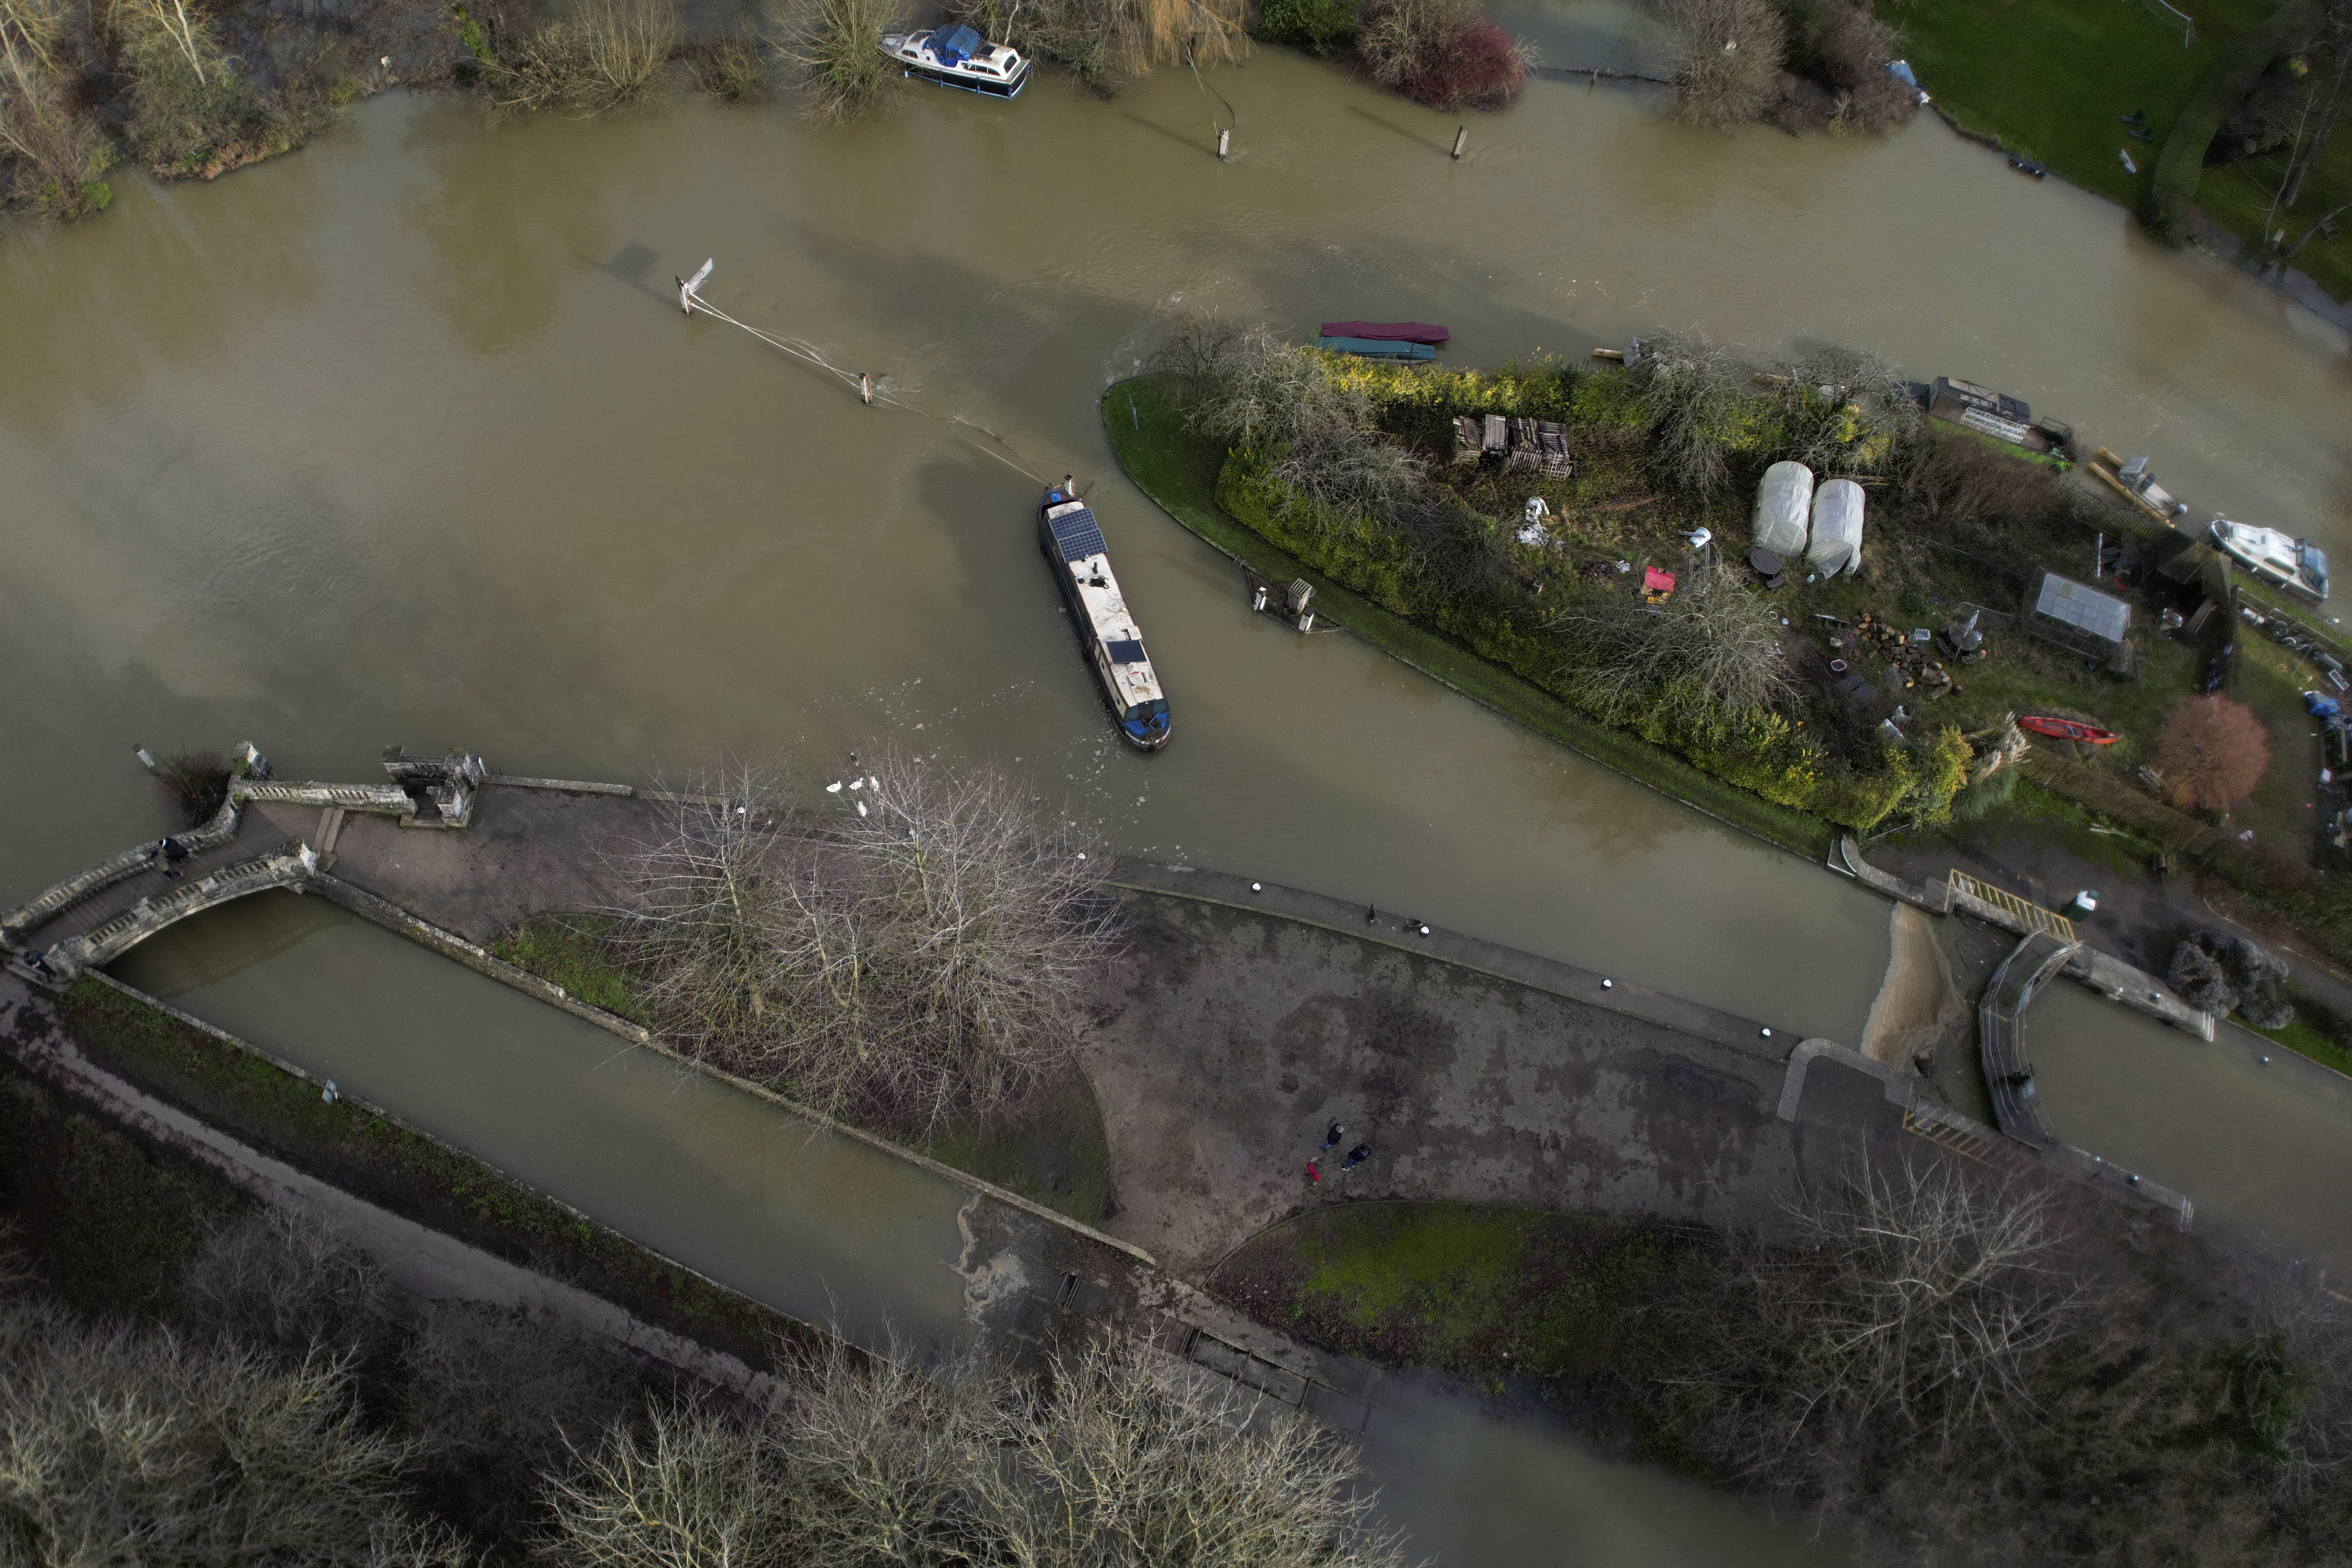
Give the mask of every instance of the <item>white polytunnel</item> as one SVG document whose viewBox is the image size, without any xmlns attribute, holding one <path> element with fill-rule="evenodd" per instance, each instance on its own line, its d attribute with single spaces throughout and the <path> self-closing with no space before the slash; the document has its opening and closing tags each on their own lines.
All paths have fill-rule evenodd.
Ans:
<svg viewBox="0 0 2352 1568">
<path fill-rule="evenodd" d="M 1805 550 L 1814 484 L 1811 469 L 1792 460 L 1771 464 L 1759 483 L 1752 530 L 1754 546 L 1792 559 Z"/>
<path fill-rule="evenodd" d="M 1811 505 L 1811 539 L 1805 556 L 1808 565 L 1825 578 L 1843 571 L 1850 574 L 1859 572 L 1864 531 L 1865 494 L 1861 486 L 1849 479 L 1835 479 L 1823 482 L 1814 493 Z"/>
</svg>

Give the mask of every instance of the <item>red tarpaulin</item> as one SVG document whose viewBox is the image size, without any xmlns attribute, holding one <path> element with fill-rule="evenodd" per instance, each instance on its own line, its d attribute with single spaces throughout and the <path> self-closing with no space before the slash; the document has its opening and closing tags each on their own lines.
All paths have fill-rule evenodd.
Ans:
<svg viewBox="0 0 2352 1568">
<path fill-rule="evenodd" d="M 1448 342 L 1450 334 L 1444 326 L 1415 322 L 1374 322 L 1355 321 L 1323 322 L 1321 331 L 1325 337 L 1352 337 L 1374 340 L 1440 344 Z"/>
<path fill-rule="evenodd" d="M 1644 592 L 1669 595 L 1675 590 L 1676 579 L 1675 575 L 1654 567 L 1645 567 L 1643 586 Z"/>
</svg>

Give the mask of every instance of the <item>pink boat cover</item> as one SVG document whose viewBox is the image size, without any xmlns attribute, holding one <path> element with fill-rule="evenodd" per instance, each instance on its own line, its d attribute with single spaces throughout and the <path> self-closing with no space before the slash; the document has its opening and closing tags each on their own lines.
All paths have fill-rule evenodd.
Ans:
<svg viewBox="0 0 2352 1568">
<path fill-rule="evenodd" d="M 1444 326 L 1415 322 L 1376 322 L 1354 321 L 1323 322 L 1321 331 L 1325 337 L 1351 337 L 1380 341 L 1409 342 L 1428 344 L 1441 344 L 1449 341 L 1450 333 Z"/>
</svg>

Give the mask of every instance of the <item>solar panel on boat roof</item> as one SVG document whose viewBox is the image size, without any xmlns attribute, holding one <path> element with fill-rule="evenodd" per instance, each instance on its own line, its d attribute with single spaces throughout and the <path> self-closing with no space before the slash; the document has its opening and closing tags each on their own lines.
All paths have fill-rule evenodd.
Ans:
<svg viewBox="0 0 2352 1568">
<path fill-rule="evenodd" d="M 1082 510 L 1048 520 L 1048 526 L 1066 563 L 1084 560 L 1092 555 L 1107 553 L 1107 547 L 1096 520 L 1090 510 Z"/>
<path fill-rule="evenodd" d="M 1109 642 L 1107 646 L 1107 651 L 1113 665 L 1121 666 L 1144 663 L 1147 659 L 1143 645 L 1138 640 L 1127 639 Z"/>
</svg>

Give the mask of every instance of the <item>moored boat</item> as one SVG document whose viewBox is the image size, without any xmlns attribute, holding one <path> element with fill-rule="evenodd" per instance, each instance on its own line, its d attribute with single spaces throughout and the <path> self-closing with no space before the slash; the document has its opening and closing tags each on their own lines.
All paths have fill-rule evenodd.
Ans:
<svg viewBox="0 0 2352 1568">
<path fill-rule="evenodd" d="M 1321 322 L 1321 335 L 1328 338 L 1350 338 L 1439 345 L 1449 342 L 1450 332 L 1445 326 L 1421 322 L 1381 322 L 1349 321 Z"/>
<path fill-rule="evenodd" d="M 970 25 L 956 25 L 903 34 L 885 34 L 880 40 L 881 53 L 908 75 L 988 96 L 1012 100 L 1027 85 L 1033 64 L 1009 47 L 990 44 Z"/>
<path fill-rule="evenodd" d="M 2210 533 L 2215 546 L 2265 582 L 2315 604 L 2325 602 L 2328 589 L 2326 557 L 2306 540 L 2293 539 L 2280 531 L 2233 522 L 2218 517 L 2210 524 Z"/>
<path fill-rule="evenodd" d="M 2096 745 L 2111 744 L 2122 739 L 2121 733 L 2079 721 L 2053 716 L 2028 715 L 2020 717 L 2015 721 L 2020 729 L 2047 736 Z"/>
<path fill-rule="evenodd" d="M 1108 560 L 1107 548 L 1095 516 L 1083 501 L 1061 487 L 1047 490 L 1038 510 L 1040 544 L 1075 620 L 1088 659 L 1122 738 L 1140 750 L 1158 750 L 1170 735 L 1169 705 Z"/>
</svg>

